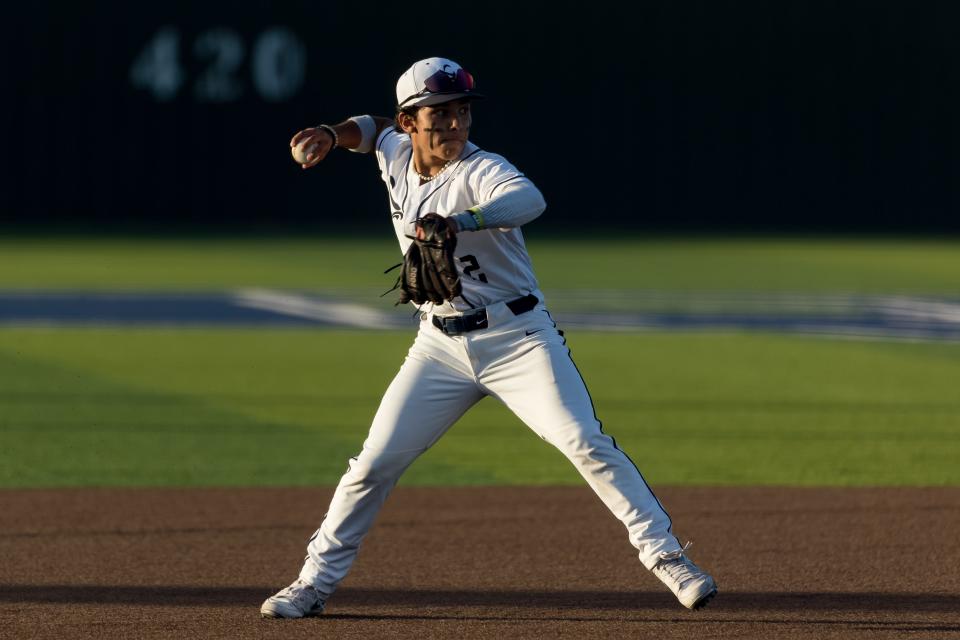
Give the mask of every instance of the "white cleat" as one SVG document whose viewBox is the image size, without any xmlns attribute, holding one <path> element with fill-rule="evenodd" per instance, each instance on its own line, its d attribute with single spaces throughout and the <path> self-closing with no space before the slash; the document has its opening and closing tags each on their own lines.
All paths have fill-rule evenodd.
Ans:
<svg viewBox="0 0 960 640">
<path fill-rule="evenodd" d="M 682 605 L 691 610 L 696 610 L 706 606 L 717 593 L 717 587 L 713 578 L 687 558 L 683 552 L 686 549 L 661 554 L 658 564 L 651 570 L 676 596 Z"/>
<path fill-rule="evenodd" d="M 321 615 L 324 610 L 325 603 L 323 597 L 313 586 L 298 579 L 290 585 L 264 601 L 260 609 L 262 618 L 280 618 L 293 619 Z"/>
</svg>

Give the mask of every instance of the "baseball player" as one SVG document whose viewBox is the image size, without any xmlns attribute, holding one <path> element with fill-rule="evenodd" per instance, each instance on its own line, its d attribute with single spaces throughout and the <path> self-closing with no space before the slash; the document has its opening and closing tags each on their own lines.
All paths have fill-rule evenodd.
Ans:
<svg viewBox="0 0 960 640">
<path fill-rule="evenodd" d="M 375 155 L 389 197 L 393 226 L 404 253 L 419 233 L 418 221 L 431 212 L 441 215 L 457 241 L 455 259 L 463 290 L 454 299 L 420 305 L 420 330 L 402 366 L 385 393 L 362 448 L 338 484 L 323 522 L 308 542 L 306 558 L 296 581 L 262 603 L 262 617 L 297 618 L 319 614 L 349 570 L 372 522 L 402 473 L 469 409 L 486 395 L 504 402 L 535 433 L 564 453 L 612 513 L 624 524 L 641 561 L 691 610 L 703 606 L 718 592 L 714 579 L 690 560 L 671 530 L 672 522 L 630 458 L 605 434 L 564 338 L 546 308 L 519 228 L 544 212 L 545 200 L 531 181 L 503 157 L 484 150 L 469 141 L 472 101 L 478 98 L 472 76 L 452 60 L 434 57 L 415 62 L 399 79 L 396 86 L 397 112 L 394 119 L 358 115 L 334 126 L 324 124 L 297 132 L 290 145 L 316 145 L 301 166 L 312 168 L 337 147 Z"/>
</svg>

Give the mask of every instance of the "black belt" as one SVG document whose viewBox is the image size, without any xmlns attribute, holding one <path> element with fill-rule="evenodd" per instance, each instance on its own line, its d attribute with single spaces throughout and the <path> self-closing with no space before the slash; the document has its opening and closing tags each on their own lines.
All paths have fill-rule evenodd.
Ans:
<svg viewBox="0 0 960 640">
<path fill-rule="evenodd" d="M 458 335 L 475 330 L 487 328 L 488 320 L 485 307 L 466 314 L 458 316 L 441 317 L 434 315 L 431 322 L 439 329 L 448 335 Z M 531 294 L 505 303 L 514 315 L 519 315 L 534 309 L 539 302 L 538 298 Z"/>
</svg>

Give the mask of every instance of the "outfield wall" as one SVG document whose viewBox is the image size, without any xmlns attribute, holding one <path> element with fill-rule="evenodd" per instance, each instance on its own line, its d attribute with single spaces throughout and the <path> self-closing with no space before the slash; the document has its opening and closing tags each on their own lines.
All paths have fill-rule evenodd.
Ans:
<svg viewBox="0 0 960 640">
<path fill-rule="evenodd" d="M 574 229 L 583 224 L 583 211 L 602 212 L 619 228 L 958 230 L 960 115 L 959 4 L 947 2 L 746 2 L 540 3 L 431 5 L 330 2 L 204 2 L 82 3 L 42 0 L 7 10 L 0 28 L 7 77 L 0 139 L 2 230 L 56 224 L 96 230 L 124 228 L 302 229 L 380 221 L 386 232 L 386 201 L 370 158 L 342 155 L 320 171 L 303 174 L 287 157 L 287 140 L 298 128 L 362 112 L 391 114 L 395 78 L 415 59 L 439 53 L 462 61 L 491 99 L 477 106 L 473 140 L 510 158 L 540 185 L 550 206 L 550 228 Z"/>
</svg>

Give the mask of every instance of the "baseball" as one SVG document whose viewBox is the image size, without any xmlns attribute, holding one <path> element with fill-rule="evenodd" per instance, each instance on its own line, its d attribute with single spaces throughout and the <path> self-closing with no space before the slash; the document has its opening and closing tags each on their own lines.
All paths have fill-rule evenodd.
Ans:
<svg viewBox="0 0 960 640">
<path fill-rule="evenodd" d="M 290 149 L 294 160 L 299 164 L 305 164 L 309 155 L 316 150 L 318 146 L 316 142 L 308 142 L 305 140 Z"/>
</svg>

